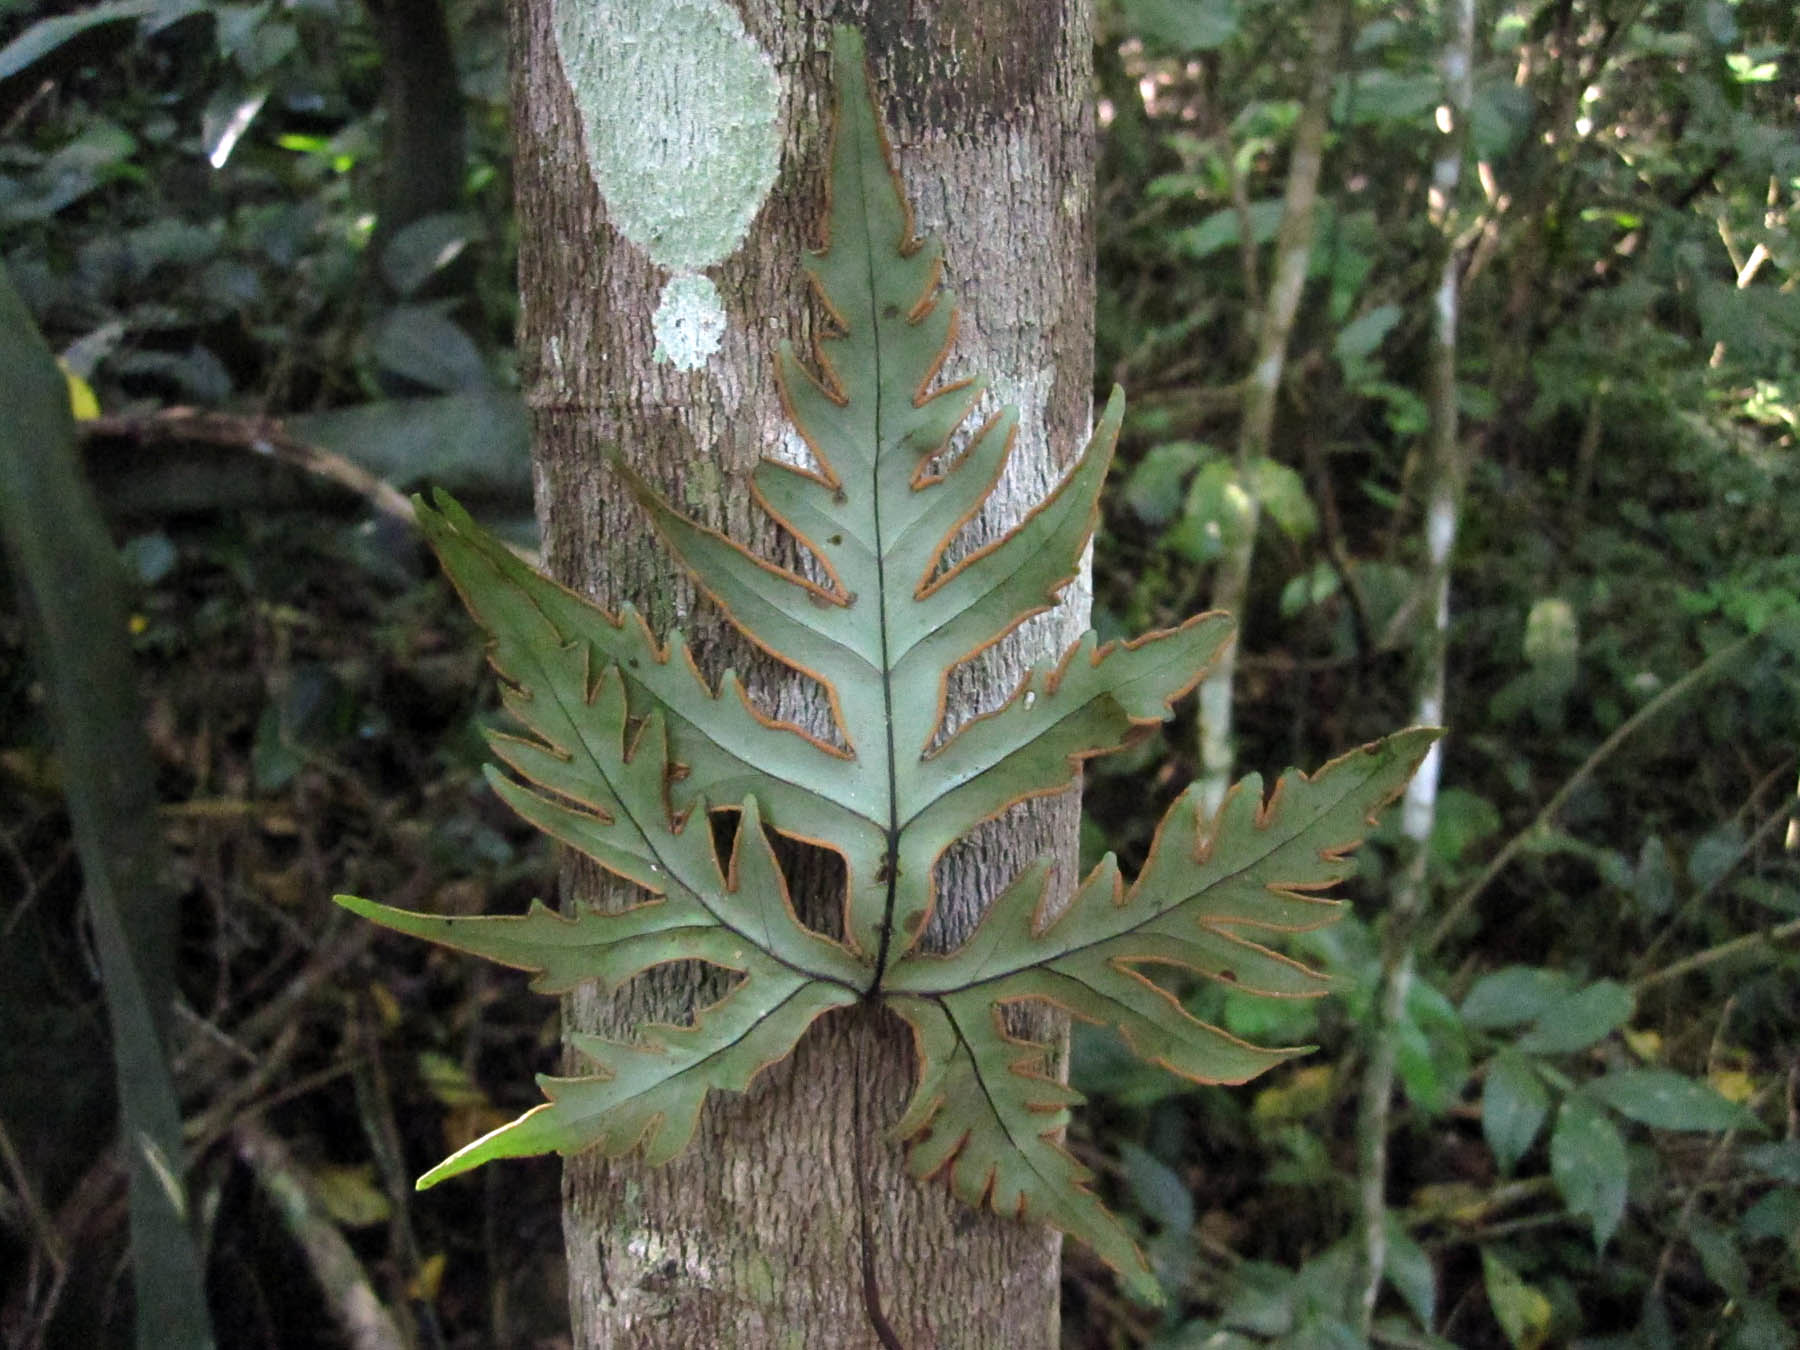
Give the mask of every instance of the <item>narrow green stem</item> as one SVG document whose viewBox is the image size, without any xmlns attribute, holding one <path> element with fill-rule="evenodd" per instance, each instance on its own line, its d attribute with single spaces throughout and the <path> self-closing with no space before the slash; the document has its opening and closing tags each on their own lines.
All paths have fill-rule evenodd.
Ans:
<svg viewBox="0 0 1800 1350">
<path fill-rule="evenodd" d="M 1632 989 L 1637 993 L 1763 946 L 1772 946 L 1800 936 L 1800 918 L 1773 927 L 1746 934 L 1676 961 L 1633 981 Z"/>
<path fill-rule="evenodd" d="M 1718 675 L 1756 640 L 1749 634 L 1714 653 L 1692 671 L 1663 690 L 1624 722 L 1576 769 L 1527 827 L 1513 836 L 1472 884 L 1457 896 L 1425 940 L 1422 950 L 1428 953 L 1438 947 L 1515 857 L 1553 821 L 1575 791 L 1609 758 L 1647 724 Z"/>
</svg>

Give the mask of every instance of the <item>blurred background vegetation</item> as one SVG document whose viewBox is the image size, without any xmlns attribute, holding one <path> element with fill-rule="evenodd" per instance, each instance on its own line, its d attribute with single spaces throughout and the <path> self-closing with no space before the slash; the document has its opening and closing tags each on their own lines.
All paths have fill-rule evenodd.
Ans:
<svg viewBox="0 0 1800 1350">
<path fill-rule="evenodd" d="M 1786 0 L 1501 0 L 1416 6 L 1333 0 L 1103 0 L 1099 41 L 1099 383 L 1123 382 L 1134 401 L 1095 558 L 1096 626 L 1120 636 L 1241 596 L 1242 652 L 1204 736 L 1191 706 L 1158 736 L 1090 771 L 1087 849 L 1137 860 L 1165 803 L 1194 776 L 1316 762 L 1423 714 L 1452 728 L 1440 764 L 1365 853 L 1353 918 L 1293 945 L 1336 977 L 1339 997 L 1296 1006 L 1186 990 L 1190 1005 L 1246 1037 L 1322 1048 L 1246 1090 L 1188 1087 L 1077 1027 L 1072 1076 L 1091 1100 L 1071 1144 L 1144 1236 L 1172 1299 L 1166 1315 L 1129 1306 L 1080 1248 L 1065 1262 L 1065 1346 L 1796 1346 L 1800 1336 L 1800 507 L 1800 16 Z M 478 773 L 493 700 L 476 637 L 407 529 L 402 491 L 437 482 L 530 539 L 530 474 L 516 380 L 503 12 L 498 0 L 118 0 L 88 8 L 0 0 L 0 253 L 12 286 L 61 362 L 104 531 L 83 532 L 74 493 L 33 498 L 55 444 L 5 444 L 9 582 L 0 603 L 0 1344 L 101 1346 L 129 1339 L 132 1301 L 114 1059 L 130 1113 L 134 1080 L 125 987 L 179 992 L 161 1040 L 218 1343 L 254 1347 L 566 1345 L 555 1159 L 488 1168 L 471 1185 L 412 1194 L 421 1168 L 535 1100 L 528 1070 L 555 1066 L 555 1010 L 503 971 L 379 935 L 328 905 L 338 889 L 450 913 L 515 908 L 554 887 L 549 850 L 495 800 Z M 52 632 L 48 581 L 80 566 L 122 588 L 143 741 L 83 752 L 65 731 L 78 695 L 102 684 L 110 624 Z M 117 915 L 134 944 L 110 944 L 85 794 L 138 773 L 156 801 L 158 901 Z M 8 345 L 0 383 L 12 419 L 30 360 Z"/>
</svg>

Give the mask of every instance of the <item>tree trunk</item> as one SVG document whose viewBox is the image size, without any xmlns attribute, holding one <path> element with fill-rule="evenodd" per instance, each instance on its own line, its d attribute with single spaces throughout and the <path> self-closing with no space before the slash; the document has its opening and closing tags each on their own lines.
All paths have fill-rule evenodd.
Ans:
<svg viewBox="0 0 1800 1350">
<path fill-rule="evenodd" d="M 799 258 L 818 237 L 827 153 L 831 23 L 862 27 L 894 154 L 922 232 L 942 236 L 962 318 L 946 377 L 982 371 L 1023 416 L 1012 463 L 970 539 L 986 538 L 1024 515 L 1084 441 L 1091 419 L 1092 319 L 1090 0 L 922 0 L 904 7 L 864 0 L 518 0 L 513 9 L 522 321 L 519 349 L 533 425 L 538 501 L 550 571 L 606 606 L 634 601 L 659 632 L 681 625 L 710 676 L 736 667 L 765 707 L 820 732 L 829 725 L 806 685 L 726 631 L 671 562 L 602 457 L 613 446 L 686 512 L 774 555 L 776 531 L 750 507 L 749 472 L 762 455 L 798 453 L 774 388 L 774 351 L 783 336 L 803 342 L 812 321 Z M 1059 1237 L 1049 1230 L 966 1210 L 937 1185 L 911 1182 L 883 1128 L 896 1119 L 910 1080 L 910 1042 L 897 1020 L 856 1011 L 826 1018 L 742 1097 L 714 1096 L 689 1154 L 662 1169 L 579 1156 L 565 1168 L 565 1221 L 576 1346 L 875 1346 L 864 1308 L 858 1172 L 873 1221 L 872 1256 L 888 1318 L 907 1347 L 1051 1346 L 1056 1340 Z M 1025 860 L 1054 851 L 1066 892 L 1073 879 L 1075 803 L 1066 797 L 1014 810 L 947 858 L 932 941 L 951 946 Z M 1087 625 L 1085 584 L 952 681 L 953 722 L 998 701 L 1032 660 L 1063 646 Z M 683 1020 L 710 999 L 704 979 L 642 978 L 612 1001 L 578 993 L 567 1004 L 568 1028 L 615 1034 L 635 1020 Z M 807 920 L 826 927 L 836 904 L 830 859 L 804 858 L 796 901 Z M 564 898 L 619 902 L 589 869 L 568 869 Z M 854 1100 L 859 1075 L 869 1107 L 859 1133 Z"/>
<path fill-rule="evenodd" d="M 1426 568 L 1420 584 L 1429 601 L 1415 636 L 1415 722 L 1425 726 L 1445 722 L 1451 566 L 1468 466 L 1461 438 L 1456 384 L 1462 253 L 1457 244 L 1457 200 L 1473 102 L 1474 0 L 1453 0 L 1444 7 L 1442 139 L 1435 162 L 1428 206 L 1433 226 L 1443 234 L 1439 279 L 1434 295 L 1431 347 L 1426 375 L 1426 400 L 1430 418 L 1425 500 Z M 1443 743 L 1433 744 L 1405 793 L 1401 830 L 1412 851 L 1395 886 L 1383 936 L 1383 972 L 1359 1106 L 1358 1141 L 1362 1252 L 1357 1322 L 1364 1336 L 1370 1334 L 1387 1265 L 1389 1156 L 1388 1143 L 1400 1036 L 1417 967 L 1419 930 L 1428 896 L 1431 836 L 1435 825 Z"/>
<path fill-rule="evenodd" d="M 1254 466 L 1271 455 L 1275 413 L 1291 335 L 1310 264 L 1316 205 L 1340 42 L 1352 15 L 1348 0 L 1320 0 L 1315 12 L 1310 64 L 1302 109 L 1294 131 L 1282 213 L 1274 245 L 1268 300 L 1260 315 L 1255 363 L 1245 385 L 1245 402 L 1236 454 L 1237 480 L 1222 553 L 1215 572 L 1210 608 L 1242 617 L 1245 613 L 1260 514 Z M 1237 645 L 1232 645 L 1209 672 L 1199 689 L 1202 807 L 1210 813 L 1218 810 L 1231 784 L 1236 755 L 1233 708 Z M 1246 280 L 1254 278 L 1254 263 L 1246 267 Z M 1240 211 L 1240 231 L 1249 216 Z"/>
<path fill-rule="evenodd" d="M 374 244 L 378 257 L 388 241 L 405 226 L 432 214 L 456 210 L 464 201 L 463 184 L 466 169 L 464 108 L 453 47 L 441 0 L 366 0 L 381 57 L 384 84 L 383 105 L 386 117 L 379 207 Z M 450 293 L 441 279 L 434 277 L 429 293 Z"/>
</svg>

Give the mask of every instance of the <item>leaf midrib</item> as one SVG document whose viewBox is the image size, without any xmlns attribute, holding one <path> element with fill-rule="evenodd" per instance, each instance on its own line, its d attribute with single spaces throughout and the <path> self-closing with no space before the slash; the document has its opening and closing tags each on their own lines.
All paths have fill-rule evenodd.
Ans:
<svg viewBox="0 0 1800 1350">
<path fill-rule="evenodd" d="M 1134 937 L 1144 928 L 1187 905 L 1206 892 L 1241 880 L 1245 874 L 1265 865 L 1274 853 L 1296 842 L 1311 826 L 1303 818 L 1301 823 L 1242 866 L 1162 907 L 1154 908 L 1143 917 L 1092 940 L 1070 943 L 1051 954 L 1038 952 L 999 972 L 935 988 L 908 987 L 904 992 L 922 998 L 941 999 L 1011 979 L 1039 967 L 1050 968 L 1067 959 L 1105 945 Z M 1057 923 L 1074 918 L 1074 910 L 1080 899 L 1080 887 L 1070 906 L 1044 933 L 1033 935 L 1032 942 L 1047 942 Z M 1338 797 L 1325 811 L 1313 813 L 1311 824 L 1316 825 L 1318 817 L 1341 806 L 1369 781 L 1365 779 Z M 1124 902 L 1111 906 L 1115 913 L 1128 909 L 1142 880 L 1142 872 L 1127 890 Z M 1221 937 L 1254 946 L 1261 945 L 1221 929 L 1210 928 Z M 940 959 L 950 963 L 957 959 L 956 952 Z M 1200 927 L 1211 927 L 1204 918 L 1195 920 Z M 1004 942 L 997 949 L 1004 952 L 1012 949 Z M 1289 810 L 1288 816 L 1306 814 Z M 1128 961 L 1136 959 L 1128 956 L 1115 958 Z"/>
<path fill-rule="evenodd" d="M 538 671 L 540 681 L 575 734 L 575 738 L 593 771 L 612 793 L 622 813 L 631 823 L 653 859 L 653 863 L 673 884 L 678 882 L 678 874 L 666 853 L 639 820 L 636 811 L 592 746 L 582 717 L 572 714 L 552 669 L 539 655 L 541 648 L 527 640 L 524 645 Z M 708 903 L 704 892 L 680 882 L 695 904 L 711 918 L 717 927 L 733 934 L 777 964 L 806 978 L 851 989 L 856 987 L 839 976 L 816 971 L 785 958 L 736 924 L 729 922 Z M 573 653 L 578 646 L 585 664 L 588 645 L 578 638 L 559 643 L 555 649 L 560 653 Z M 561 635 L 555 624 L 539 605 L 531 601 L 531 607 L 553 634 Z M 584 664 L 582 708 L 591 710 Z M 628 761 L 622 738 L 621 768 Z M 721 889 L 728 885 L 728 879 L 721 871 L 720 879 Z M 664 832 L 672 835 L 675 831 L 665 823 Z M 623 683 L 623 668 L 614 667 Z M 526 690 L 535 696 L 535 687 Z"/>
<path fill-rule="evenodd" d="M 989 1113 L 1004 1133 L 1009 1145 L 1026 1163 L 1045 1188 L 1053 1192 L 1059 1189 L 1058 1178 L 1045 1172 L 1034 1155 L 1036 1149 L 1046 1143 L 1041 1133 L 1023 1142 L 1019 1140 L 994 1093 L 990 1089 L 969 1037 L 952 1009 L 943 1002 L 938 1005 L 951 1026 L 958 1046 L 967 1056 L 974 1078 Z M 1008 1064 L 1006 1072 L 1014 1076 L 1029 1079 L 1029 1075 L 1020 1072 L 1015 1064 Z M 1044 1112 L 1047 1122 L 1053 1119 L 1053 1112 Z M 1055 1108 L 1059 1112 L 1067 1112 L 1066 1104 Z M 1040 1050 L 1044 1047 L 1031 1043 Z"/>
<path fill-rule="evenodd" d="M 879 288 L 876 281 L 874 224 L 869 207 L 866 146 L 859 145 L 855 159 L 858 190 L 857 200 L 863 219 L 863 235 L 869 246 L 864 251 L 864 271 L 868 293 L 875 392 L 873 453 L 868 457 L 874 541 L 874 560 L 879 601 L 880 679 L 885 749 L 886 799 L 887 819 L 884 828 L 884 877 L 878 948 L 871 980 L 863 994 L 871 1000 L 879 995 L 887 968 L 898 896 L 900 853 L 899 789 L 895 735 L 896 721 L 890 650 L 889 586 L 882 514 L 882 471 L 886 440 L 885 433 L 887 388 L 883 376 L 883 335 Z"/>
<path fill-rule="evenodd" d="M 690 1074 L 735 1051 L 806 992 L 807 986 L 802 982 L 783 995 L 780 1001 L 727 1040 L 709 1044 L 709 1048 L 682 1066 L 624 1097 L 623 1102 L 637 1102 L 667 1087 Z M 675 1024 L 646 1024 L 644 1030 L 661 1030 L 667 1032 L 695 1032 L 701 1029 L 701 1022 L 686 1026 Z M 617 1104 L 612 1104 L 594 1115 L 606 1115 L 617 1109 Z M 727 994 L 728 999 L 743 988 L 741 982 Z M 586 1077 L 564 1081 L 586 1082 Z M 662 1044 L 665 1050 L 671 1048 L 665 1039 Z M 618 1043 L 607 1041 L 608 1047 L 616 1047 Z"/>
</svg>

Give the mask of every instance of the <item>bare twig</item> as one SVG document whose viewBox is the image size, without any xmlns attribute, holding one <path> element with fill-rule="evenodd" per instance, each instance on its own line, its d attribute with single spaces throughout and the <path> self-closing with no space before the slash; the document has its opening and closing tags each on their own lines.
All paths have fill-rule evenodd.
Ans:
<svg viewBox="0 0 1800 1350">
<path fill-rule="evenodd" d="M 127 1223 L 125 1174 L 120 1148 L 103 1149 L 62 1200 L 49 1224 L 63 1253 L 104 1249 Z M 46 1333 L 68 1289 L 74 1264 L 66 1260 L 51 1267 L 51 1279 L 15 1282 L 0 1310 L 0 1336 L 8 1350 L 43 1350 Z"/>
<path fill-rule="evenodd" d="M 38 1286 L 37 1261 L 41 1258 L 50 1268 L 48 1291 L 59 1290 L 67 1277 L 68 1263 L 67 1246 L 53 1219 L 43 1208 L 38 1198 L 30 1176 L 17 1152 L 10 1136 L 0 1120 L 0 1161 L 4 1163 L 33 1235 L 33 1278 L 28 1281 L 26 1299 L 31 1301 L 31 1291 Z"/>
<path fill-rule="evenodd" d="M 252 1058 L 247 1076 L 230 1082 L 222 1094 L 210 1103 L 203 1114 L 192 1116 L 184 1122 L 184 1135 L 190 1160 L 201 1155 L 232 1130 L 239 1118 L 258 1108 L 256 1100 L 276 1078 L 285 1077 L 290 1069 L 293 1056 L 300 1047 L 300 1037 L 304 1024 L 295 1019 L 285 1024 L 272 1045 L 265 1051 Z"/>
<path fill-rule="evenodd" d="M 1724 1131 L 1713 1144 L 1699 1173 L 1688 1188 L 1679 1215 L 1671 1226 L 1657 1261 L 1650 1292 L 1652 1298 L 1661 1295 L 1678 1245 L 1690 1232 L 1694 1215 L 1709 1179 L 1716 1175 L 1735 1144 L 1739 1131 L 1733 1127 Z M 1759 1096 L 1766 1096 L 1769 1089 Z"/>
<path fill-rule="evenodd" d="M 1263 305 L 1256 243 L 1254 235 L 1245 167 L 1240 157 L 1247 150 L 1227 144 L 1225 157 L 1229 167 L 1231 199 L 1238 223 L 1239 237 L 1238 242 L 1240 265 L 1245 293 L 1246 314 L 1252 318 L 1260 314 Z"/>
<path fill-rule="evenodd" d="M 421 1291 L 422 1258 L 409 1204 L 413 1190 L 408 1180 L 390 1086 L 374 1035 L 360 1001 L 353 1020 L 353 1038 L 360 1050 L 353 1076 L 354 1093 L 366 1138 L 390 1205 L 389 1240 L 400 1278 L 394 1283 L 403 1287 L 395 1299 L 405 1298 L 412 1316 L 412 1327 L 416 1342 L 433 1350 L 441 1350 L 445 1340 L 431 1304 L 425 1296 L 409 1297 L 405 1290 Z"/>
<path fill-rule="evenodd" d="M 356 1350 L 405 1350 L 406 1342 L 388 1309 L 382 1304 L 350 1246 L 326 1214 L 310 1177 L 295 1163 L 285 1143 L 253 1120 L 244 1122 L 236 1131 L 236 1150 L 276 1206 L 288 1230 L 304 1254 L 350 1345 Z"/>
<path fill-rule="evenodd" d="M 275 458 L 313 476 L 332 482 L 364 498 L 378 513 L 413 528 L 415 522 L 412 504 L 396 488 L 335 452 L 298 440 L 288 433 L 283 422 L 275 418 L 240 415 L 177 407 L 145 417 L 113 416 L 90 419 L 79 425 L 84 440 L 115 438 L 142 444 L 187 443 L 246 451 Z"/>
<path fill-rule="evenodd" d="M 1800 918 L 1773 927 L 1749 933 L 1681 959 L 1637 979 L 1632 986 L 1635 992 L 1639 992 L 1765 945 L 1772 946 L 1800 936 Z"/>
<path fill-rule="evenodd" d="M 1670 918 L 1638 959 L 1635 966 L 1640 973 L 1648 971 L 1657 955 L 1689 913 L 1704 906 L 1736 868 L 1760 844 L 1791 820 L 1800 806 L 1800 801 L 1790 800 L 1767 817 L 1746 840 L 1730 863 L 1713 880 L 1689 897 Z M 1667 975 L 1666 970 L 1699 968 L 1688 963 L 1699 959 L 1691 957 L 1653 975 L 1641 975 L 1637 982 L 1640 988 L 1675 976 Z M 1729 948 L 1740 950 L 1743 943 L 1753 944 L 1758 935 L 1752 934 L 1711 950 L 1716 952 Z M 1714 957 L 1698 964 L 1710 964 Z M 1767 931 L 1776 934 L 1781 927 Z"/>
<path fill-rule="evenodd" d="M 315 991 L 368 948 L 374 935 L 370 925 L 357 923 L 336 923 L 336 935 L 309 958 L 295 977 L 276 995 L 243 1019 L 228 1038 L 221 1033 L 205 1040 L 197 1038 L 187 1044 L 175 1060 L 175 1071 L 184 1083 L 211 1070 L 208 1060 L 260 1043 L 293 1018 Z"/>
</svg>

